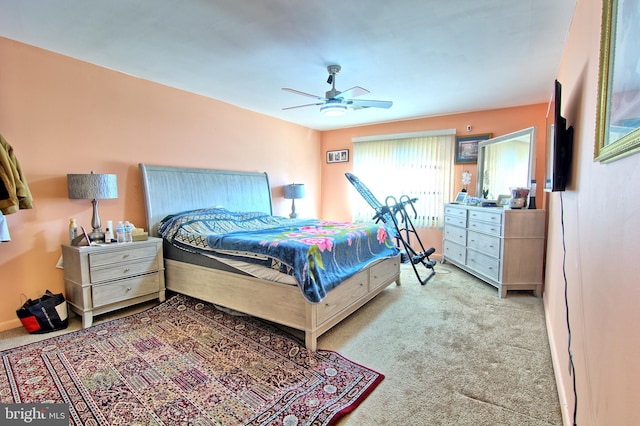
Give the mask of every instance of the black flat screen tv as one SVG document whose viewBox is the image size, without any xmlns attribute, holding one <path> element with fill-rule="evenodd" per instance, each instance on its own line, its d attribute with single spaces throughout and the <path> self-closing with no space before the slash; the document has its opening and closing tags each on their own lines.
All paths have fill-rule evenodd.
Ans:
<svg viewBox="0 0 640 426">
<path fill-rule="evenodd" d="M 561 114 L 561 94 L 562 88 L 560 83 L 556 80 L 555 82 L 553 95 L 548 108 L 546 120 L 547 134 L 547 153 L 544 192 L 565 191 L 570 176 L 573 142 L 573 126 L 567 128 L 566 124 L 566 120 Z"/>
</svg>

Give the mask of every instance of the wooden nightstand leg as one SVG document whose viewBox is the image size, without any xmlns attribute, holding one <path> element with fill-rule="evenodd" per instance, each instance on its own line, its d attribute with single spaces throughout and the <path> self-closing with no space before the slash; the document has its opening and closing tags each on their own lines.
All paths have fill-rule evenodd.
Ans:
<svg viewBox="0 0 640 426">
<path fill-rule="evenodd" d="M 159 294 L 158 298 L 160 302 L 164 302 L 166 299 L 165 291 L 163 290 L 164 291 L 160 291 Z"/>
<path fill-rule="evenodd" d="M 93 316 L 91 312 L 84 312 L 82 315 L 82 324 L 83 328 L 87 328 L 92 326 L 93 320 Z"/>
</svg>

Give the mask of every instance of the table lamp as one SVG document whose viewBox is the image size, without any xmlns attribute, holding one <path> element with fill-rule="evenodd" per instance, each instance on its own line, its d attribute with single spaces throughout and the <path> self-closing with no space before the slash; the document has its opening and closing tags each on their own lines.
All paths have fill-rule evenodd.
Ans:
<svg viewBox="0 0 640 426">
<path fill-rule="evenodd" d="M 292 199 L 292 210 L 289 216 L 291 218 L 297 218 L 297 214 L 295 208 L 295 199 L 300 199 L 304 198 L 305 194 L 304 184 L 297 184 L 293 184 L 285 185 L 284 188 L 284 199 Z"/>
<path fill-rule="evenodd" d="M 93 210 L 92 220 L 91 224 L 93 229 L 89 236 L 90 242 L 105 242 L 105 235 L 101 228 L 101 223 L 98 211 L 98 199 L 114 199 L 118 197 L 117 184 L 117 179 L 115 174 L 95 174 L 93 171 L 89 174 L 67 174 L 68 190 L 68 195 L 69 199 L 87 199 L 92 200 Z"/>
</svg>

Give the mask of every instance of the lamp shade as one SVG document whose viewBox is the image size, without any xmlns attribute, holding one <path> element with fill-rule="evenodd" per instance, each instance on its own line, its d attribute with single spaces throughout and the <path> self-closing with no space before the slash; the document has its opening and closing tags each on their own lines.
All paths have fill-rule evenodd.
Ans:
<svg viewBox="0 0 640 426">
<path fill-rule="evenodd" d="M 305 197 L 305 191 L 304 184 L 297 184 L 293 184 L 285 185 L 284 188 L 284 199 L 300 199 Z"/>
<path fill-rule="evenodd" d="M 112 199 L 118 197 L 117 182 L 117 178 L 115 174 L 96 174 L 92 172 L 91 174 L 67 174 L 68 192 L 69 199 Z"/>
</svg>

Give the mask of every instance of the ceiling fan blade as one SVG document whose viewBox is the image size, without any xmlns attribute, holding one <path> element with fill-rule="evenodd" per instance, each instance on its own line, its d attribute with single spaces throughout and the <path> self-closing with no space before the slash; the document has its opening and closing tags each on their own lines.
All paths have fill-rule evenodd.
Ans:
<svg viewBox="0 0 640 426">
<path fill-rule="evenodd" d="M 299 108 L 305 107 L 314 106 L 324 105 L 324 102 L 321 102 L 317 103 L 307 104 L 283 108 L 283 110 L 287 110 Z"/>
<path fill-rule="evenodd" d="M 366 100 L 348 100 L 348 104 L 353 106 L 353 109 L 370 108 L 368 107 L 383 108 L 387 109 L 394 105 L 392 101 L 367 100 Z"/>
<path fill-rule="evenodd" d="M 282 90 L 287 91 L 291 93 L 300 95 L 312 98 L 322 100 L 326 100 L 324 99 L 326 98 L 315 95 L 314 95 L 289 88 L 282 88 Z"/>
<path fill-rule="evenodd" d="M 368 90 L 358 86 L 356 86 L 342 92 L 335 97 L 344 99 L 353 98 L 371 93 Z"/>
</svg>

